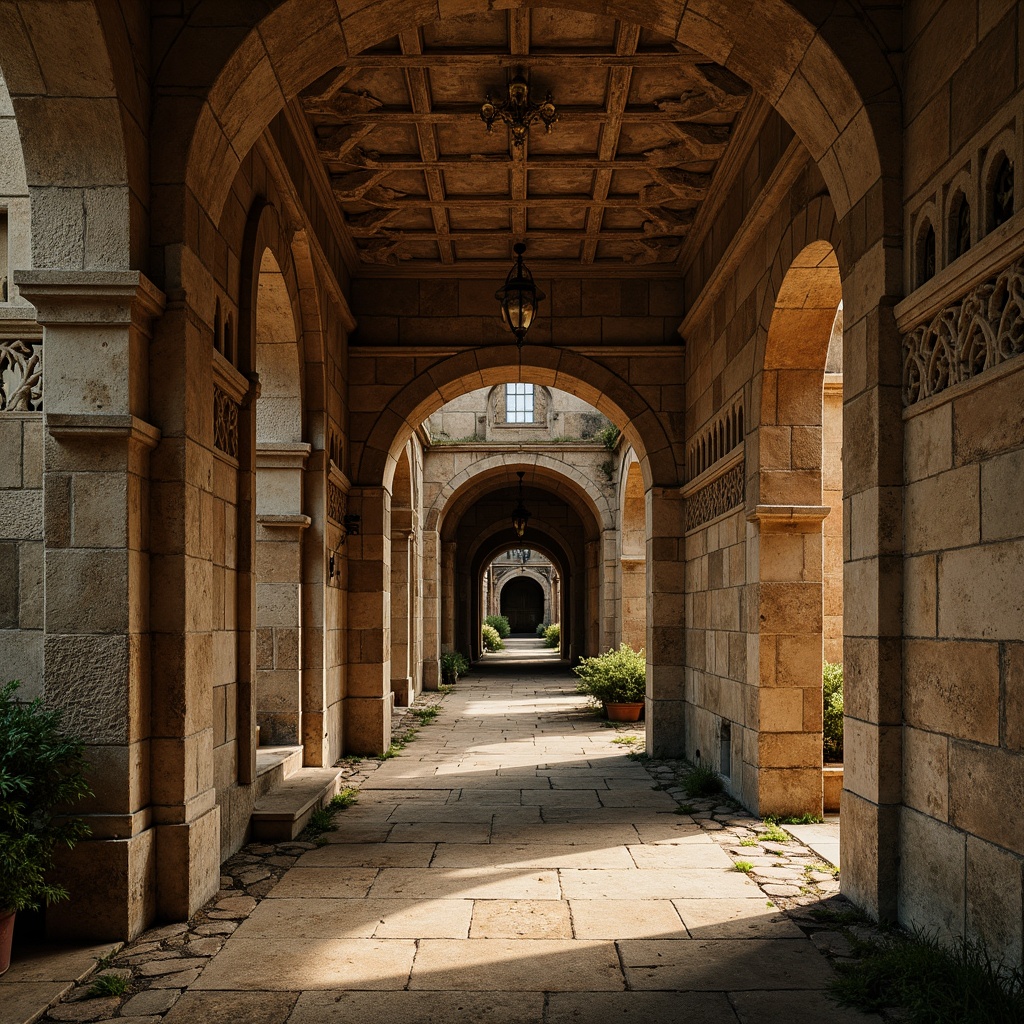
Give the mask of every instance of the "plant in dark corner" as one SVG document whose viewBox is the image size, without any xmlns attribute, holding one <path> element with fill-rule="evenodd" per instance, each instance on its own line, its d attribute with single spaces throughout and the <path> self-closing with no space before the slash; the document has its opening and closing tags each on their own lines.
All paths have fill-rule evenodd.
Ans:
<svg viewBox="0 0 1024 1024">
<path fill-rule="evenodd" d="M 66 889 L 46 877 L 58 846 L 72 847 L 90 832 L 82 820 L 67 817 L 67 808 L 91 793 L 85 777 L 84 743 L 63 731 L 60 711 L 46 708 L 40 698 L 25 703 L 17 700 L 18 681 L 13 681 L 0 686 L 0 975 L 9 967 L 15 913 L 20 910 L 35 910 L 68 897 Z"/>
</svg>

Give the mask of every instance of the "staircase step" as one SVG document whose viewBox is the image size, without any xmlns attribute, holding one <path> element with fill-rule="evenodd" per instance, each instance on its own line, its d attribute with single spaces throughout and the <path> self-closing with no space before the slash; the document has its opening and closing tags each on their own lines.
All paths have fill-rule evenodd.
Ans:
<svg viewBox="0 0 1024 1024">
<path fill-rule="evenodd" d="M 256 757 L 256 784 L 255 799 L 258 800 L 275 789 L 302 768 L 303 750 L 301 745 L 293 746 L 262 746 L 257 748 Z"/>
<path fill-rule="evenodd" d="M 295 839 L 308 822 L 313 811 L 327 804 L 340 789 L 339 781 L 341 772 L 338 768 L 302 768 L 273 789 L 258 799 L 251 818 L 252 840 L 268 842 L 280 842 Z"/>
</svg>

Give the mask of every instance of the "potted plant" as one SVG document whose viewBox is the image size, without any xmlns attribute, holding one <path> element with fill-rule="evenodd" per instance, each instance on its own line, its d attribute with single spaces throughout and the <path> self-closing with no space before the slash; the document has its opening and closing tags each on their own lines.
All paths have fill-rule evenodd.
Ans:
<svg viewBox="0 0 1024 1024">
<path fill-rule="evenodd" d="M 593 701 L 603 706 L 609 721 L 637 722 L 643 710 L 646 685 L 646 662 L 643 650 L 635 651 L 628 643 L 622 643 L 619 648 L 591 658 L 584 658 L 573 670 L 580 678 L 576 690 L 591 697 Z"/>
<path fill-rule="evenodd" d="M 16 701 L 17 681 L 0 686 L 0 975 L 9 968 L 15 912 L 34 909 L 68 897 L 65 888 L 46 880 L 46 872 L 52 867 L 55 848 L 61 844 L 71 847 L 89 832 L 84 823 L 59 813 L 81 798 L 91 794 L 86 781 L 82 742 L 63 733 L 59 711 L 44 708 L 41 698 L 24 704 Z"/>
<path fill-rule="evenodd" d="M 838 812 L 840 808 L 840 796 L 843 786 L 843 664 L 825 662 L 823 668 L 823 806 L 825 811 Z"/>
<path fill-rule="evenodd" d="M 469 667 L 469 661 L 459 651 L 444 651 L 440 657 L 442 683 L 446 685 L 455 685 L 460 675 L 465 674 Z"/>
</svg>

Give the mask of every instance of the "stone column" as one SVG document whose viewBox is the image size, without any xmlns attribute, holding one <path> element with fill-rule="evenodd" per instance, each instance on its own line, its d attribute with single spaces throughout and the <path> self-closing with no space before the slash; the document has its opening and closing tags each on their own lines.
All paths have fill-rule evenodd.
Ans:
<svg viewBox="0 0 1024 1024">
<path fill-rule="evenodd" d="M 685 653 L 684 576 L 684 502 L 678 488 L 653 487 L 646 492 L 647 518 L 651 531 L 647 541 L 647 608 L 646 651 L 647 665 L 646 732 L 647 750 L 655 757 L 681 757 L 684 749 L 684 675 Z"/>
<path fill-rule="evenodd" d="M 603 588 L 602 617 L 599 646 L 601 651 L 609 650 L 617 646 L 619 629 L 617 607 L 621 598 L 619 593 L 618 530 L 609 529 L 602 532 L 602 570 Z"/>
<path fill-rule="evenodd" d="M 456 649 L 456 609 L 457 601 L 455 568 L 456 542 L 443 542 L 441 546 L 441 649 Z M 468 655 L 471 652 L 462 652 Z"/>
<path fill-rule="evenodd" d="M 422 599 L 423 689 L 436 692 L 440 682 L 441 623 L 440 618 L 441 603 L 440 598 L 441 578 L 440 551 L 440 537 L 436 531 L 426 530 L 422 532 L 422 553 L 423 579 Z"/>
<path fill-rule="evenodd" d="M 348 494 L 348 515 L 361 517 L 359 533 L 346 539 L 345 546 L 348 574 L 347 684 L 344 715 L 345 747 L 349 752 L 377 757 L 388 749 L 391 739 L 391 620 L 390 597 L 391 521 L 390 495 L 384 488 L 353 488 Z"/>
<path fill-rule="evenodd" d="M 261 745 L 297 745 L 303 741 L 302 702 L 303 599 L 302 588 L 303 560 L 303 532 L 312 522 L 302 509 L 304 467 L 312 447 L 308 443 L 259 442 L 256 453 L 256 674 L 256 713 Z"/>
<path fill-rule="evenodd" d="M 148 376 L 150 325 L 163 309 L 164 296 L 139 272 L 34 270 L 15 274 L 22 294 L 34 304 L 44 331 L 45 370 L 44 443 L 44 697 L 64 711 L 67 728 L 85 738 L 94 796 L 77 808 L 91 827 L 91 837 L 70 852 L 62 851 L 57 874 L 72 896 L 48 911 L 48 928 L 57 935 L 96 939 L 130 939 L 157 916 L 157 832 L 150 803 L 150 674 L 148 518 L 149 456 L 161 433 L 149 423 Z"/>
<path fill-rule="evenodd" d="M 831 509 L 827 506 L 758 505 L 748 517 L 748 550 L 757 550 L 758 636 L 759 664 L 757 695 L 757 781 L 755 813 L 784 816 L 822 813 L 822 522 Z"/>
<path fill-rule="evenodd" d="M 412 639 L 410 612 L 414 606 L 412 570 L 412 541 L 416 525 L 416 513 L 411 508 L 393 509 L 391 525 L 391 587 L 390 598 L 391 620 L 391 671 L 390 688 L 397 706 L 409 706 L 414 697 L 411 667 Z"/>
</svg>

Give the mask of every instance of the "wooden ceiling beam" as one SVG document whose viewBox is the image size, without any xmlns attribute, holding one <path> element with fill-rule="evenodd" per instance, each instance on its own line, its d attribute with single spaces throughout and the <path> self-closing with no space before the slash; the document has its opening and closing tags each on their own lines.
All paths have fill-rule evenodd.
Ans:
<svg viewBox="0 0 1024 1024">
<path fill-rule="evenodd" d="M 450 209 L 483 209 L 492 210 L 496 207 L 511 207 L 515 201 L 508 193 L 498 195 L 470 196 L 448 196 L 442 200 L 434 200 L 427 196 L 407 196 L 372 205 L 381 210 L 400 212 L 404 210 L 427 209 L 437 205 Z M 527 207 L 547 207 L 575 209 L 597 206 L 608 209 L 626 209 L 635 210 L 640 208 L 636 195 L 620 196 L 611 196 L 599 201 L 589 193 L 564 195 L 531 195 L 521 202 Z M 685 202 L 685 205 L 674 208 L 681 214 L 695 206 L 695 202 Z M 342 200 L 348 202 L 362 202 L 352 198 Z M 657 205 L 665 207 L 666 202 L 662 201 Z"/>
<path fill-rule="evenodd" d="M 335 114 L 315 109 L 318 119 L 317 127 L 322 131 L 358 123 L 371 123 L 377 125 L 412 124 L 463 125 L 480 122 L 479 104 L 461 104 L 456 107 L 434 109 L 428 113 L 417 113 L 408 109 L 385 106 L 372 110 L 346 111 Z M 675 125 L 693 122 L 691 116 L 680 113 L 662 111 L 652 106 L 625 109 L 621 116 L 623 124 Z M 605 106 L 576 106 L 557 103 L 557 109 L 561 121 L 583 123 L 604 123 L 607 117 Z"/>
<path fill-rule="evenodd" d="M 451 67 L 460 70 L 478 70 L 490 71 L 497 67 L 512 68 L 521 67 L 529 69 L 540 67 L 562 68 L 574 65 L 593 67 L 631 67 L 673 70 L 693 65 L 708 58 L 694 53 L 681 53 L 673 51 L 646 51 L 627 56 L 602 50 L 590 51 L 576 49 L 563 51 L 546 50 L 541 52 L 471 51 L 452 51 L 444 50 L 424 51 L 417 55 L 373 53 L 346 58 L 343 70 L 347 72 L 365 69 L 404 69 L 412 67 L 435 68 Z"/>
<path fill-rule="evenodd" d="M 440 155 L 434 125 L 427 123 L 418 123 L 416 128 L 421 160 L 425 166 L 423 172 L 430 199 L 441 202 L 445 197 L 443 178 L 439 170 L 426 165 L 436 164 Z M 405 73 L 411 108 L 417 113 L 429 113 L 431 109 L 431 94 L 427 69 L 422 67 L 407 67 Z M 440 261 L 445 265 L 454 265 L 454 251 L 449 236 L 448 211 L 443 207 L 434 206 L 431 211 L 434 222 Z M 418 55 L 423 51 L 418 27 L 399 34 L 399 39 L 403 53 L 407 55 Z"/>
<path fill-rule="evenodd" d="M 607 119 L 601 130 L 597 157 L 604 162 L 613 160 L 617 152 L 622 126 L 622 117 L 627 105 L 633 68 L 627 65 L 610 69 L 606 103 Z M 587 215 L 586 238 L 581 255 L 581 260 L 585 265 L 594 262 L 601 233 L 604 207 L 596 206 L 589 209 Z M 615 52 L 622 57 L 635 54 L 640 38 L 640 26 L 627 23 L 619 23 Z M 613 172 L 610 168 L 601 168 L 594 174 L 593 198 L 598 201 L 608 198 Z"/>
<path fill-rule="evenodd" d="M 527 166 L 529 138 L 519 147 L 513 146 L 509 135 L 508 143 L 510 148 L 511 164 L 509 179 L 510 190 L 513 201 L 512 214 L 512 233 L 515 241 L 523 241 L 527 232 L 527 208 L 525 204 L 528 194 L 528 175 Z M 530 52 L 531 17 L 529 8 L 516 8 L 508 12 L 508 30 L 510 55 L 513 59 L 524 57 Z"/>
</svg>

